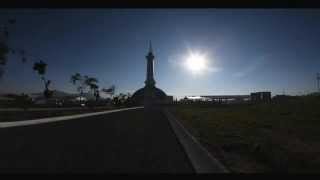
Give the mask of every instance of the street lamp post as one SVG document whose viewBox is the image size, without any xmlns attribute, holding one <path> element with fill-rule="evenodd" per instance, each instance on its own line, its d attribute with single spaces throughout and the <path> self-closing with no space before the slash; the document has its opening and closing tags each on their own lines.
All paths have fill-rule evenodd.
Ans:
<svg viewBox="0 0 320 180">
<path fill-rule="evenodd" d="M 318 92 L 320 92 L 320 86 L 319 88 L 320 84 L 319 86 L 320 77 L 320 73 L 317 73 L 317 84 Z"/>
</svg>

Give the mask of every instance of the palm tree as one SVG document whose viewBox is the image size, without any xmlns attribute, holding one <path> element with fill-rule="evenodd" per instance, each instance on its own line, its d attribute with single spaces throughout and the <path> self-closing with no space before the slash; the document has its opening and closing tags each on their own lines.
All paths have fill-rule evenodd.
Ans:
<svg viewBox="0 0 320 180">
<path fill-rule="evenodd" d="M 75 74 L 71 76 L 71 81 L 74 85 L 78 82 L 76 81 L 80 81 L 82 77 L 81 77 L 80 73 L 75 73 Z"/>
<path fill-rule="evenodd" d="M 97 78 L 85 76 L 85 82 L 86 86 L 88 86 L 93 93 L 96 99 L 97 102 L 99 97 L 100 97 L 99 92 L 99 86 L 97 85 L 98 81 Z"/>
<path fill-rule="evenodd" d="M 77 90 L 80 94 L 80 97 L 79 102 L 81 103 L 83 95 L 84 86 L 83 79 L 82 75 L 80 73 L 76 73 L 73 75 L 71 75 L 71 79 L 70 79 L 72 84 L 77 86 Z"/>
<path fill-rule="evenodd" d="M 98 100 L 99 96 L 99 94 L 98 90 L 99 86 L 97 85 L 98 81 L 97 78 L 87 76 L 87 75 L 82 76 L 80 73 L 75 73 L 75 74 L 71 76 L 71 83 L 78 86 L 77 89 L 80 94 L 80 103 L 81 103 L 84 91 L 88 86 L 94 93 L 95 98 L 96 96 L 96 100 Z"/>
<path fill-rule="evenodd" d="M 42 76 L 42 78 L 43 78 L 46 72 L 46 70 L 47 64 L 41 60 L 38 62 L 34 63 L 33 70 L 37 71 L 40 76 Z"/>
<path fill-rule="evenodd" d="M 0 40 L 0 76 L 1 78 L 4 73 L 4 70 L 3 69 L 7 62 L 7 55 L 9 52 L 9 48 L 5 41 Z"/>
<path fill-rule="evenodd" d="M 37 72 L 40 76 L 42 81 L 44 82 L 45 88 L 44 93 L 44 97 L 47 99 L 51 97 L 53 93 L 53 91 L 49 90 L 49 86 L 51 83 L 51 81 L 50 80 L 46 80 L 45 76 L 47 65 L 46 63 L 41 60 L 38 62 L 34 63 L 33 68 L 34 71 L 38 71 Z"/>
<path fill-rule="evenodd" d="M 91 90 L 93 86 L 93 89 L 96 85 L 97 86 L 98 81 L 97 78 L 86 76 L 84 76 L 84 81 L 85 85 L 90 87 Z"/>
<path fill-rule="evenodd" d="M 98 101 L 100 97 L 99 86 L 94 84 L 93 85 L 92 84 L 90 88 L 94 91 L 94 95 L 97 102 Z"/>
<path fill-rule="evenodd" d="M 5 43 L 5 42 L 0 41 L 0 65 L 5 65 L 7 60 L 6 57 L 7 53 L 9 52 L 9 48 L 8 47 Z"/>
</svg>

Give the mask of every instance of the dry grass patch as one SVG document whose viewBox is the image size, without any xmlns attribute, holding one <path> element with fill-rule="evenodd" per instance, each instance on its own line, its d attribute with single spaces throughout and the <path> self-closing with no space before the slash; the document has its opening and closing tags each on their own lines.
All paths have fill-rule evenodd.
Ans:
<svg viewBox="0 0 320 180">
<path fill-rule="evenodd" d="M 274 104 L 240 105 L 213 106 L 211 107 L 181 106 L 177 106 L 171 109 L 187 128 L 218 158 L 232 171 L 237 172 L 319 172 L 320 168 L 320 160 L 319 156 L 320 148 L 320 112 L 318 109 L 320 106 L 320 101 L 319 97 L 301 97 L 298 99 L 286 102 Z"/>
</svg>

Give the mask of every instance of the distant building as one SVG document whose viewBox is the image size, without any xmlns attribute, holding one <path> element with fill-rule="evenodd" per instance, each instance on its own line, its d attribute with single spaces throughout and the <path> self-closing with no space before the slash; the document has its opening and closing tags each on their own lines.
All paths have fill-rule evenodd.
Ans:
<svg viewBox="0 0 320 180">
<path fill-rule="evenodd" d="M 252 102 L 270 102 L 271 100 L 271 92 L 255 92 L 250 94 L 250 98 Z"/>
<path fill-rule="evenodd" d="M 250 95 L 201 95 L 203 96 L 199 96 L 201 97 L 208 101 L 208 100 L 220 103 L 226 103 L 228 104 L 233 103 L 239 103 L 246 102 L 250 97 Z"/>
</svg>

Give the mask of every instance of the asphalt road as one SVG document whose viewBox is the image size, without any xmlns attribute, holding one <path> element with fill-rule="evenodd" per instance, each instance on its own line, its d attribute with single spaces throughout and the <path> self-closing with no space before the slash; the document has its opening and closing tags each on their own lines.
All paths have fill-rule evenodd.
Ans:
<svg viewBox="0 0 320 180">
<path fill-rule="evenodd" d="M 16 172 L 49 173 L 47 172 L 60 173 L 68 172 L 75 173 L 98 173 L 102 172 L 113 173 L 195 173 L 186 155 L 170 127 L 169 123 L 163 114 L 158 110 L 151 110 L 139 109 L 96 116 L 65 121 L 42 124 L 23 127 L 16 127 L 0 129 L 0 172 Z"/>
</svg>

